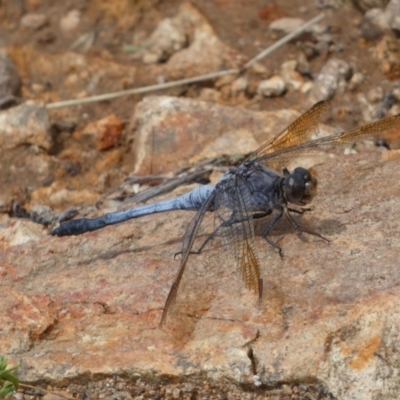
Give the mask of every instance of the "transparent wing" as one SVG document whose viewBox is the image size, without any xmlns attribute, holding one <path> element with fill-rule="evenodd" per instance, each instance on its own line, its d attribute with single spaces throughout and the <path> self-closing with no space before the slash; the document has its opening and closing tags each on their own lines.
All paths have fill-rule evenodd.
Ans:
<svg viewBox="0 0 400 400">
<path fill-rule="evenodd" d="M 340 132 L 335 134 L 295 145 L 290 147 L 278 149 L 277 151 L 267 154 L 260 153 L 260 155 L 255 161 L 269 165 L 273 163 L 286 166 L 288 163 L 301 154 L 310 154 L 335 148 L 335 147 L 347 145 L 355 142 L 363 138 L 373 137 L 378 136 L 385 132 L 395 129 L 400 129 L 400 115 L 396 115 L 344 132 Z"/>
<path fill-rule="evenodd" d="M 191 221 L 187 229 L 183 240 L 182 251 L 182 257 L 181 262 L 178 273 L 175 278 L 168 295 L 161 318 L 160 325 L 161 326 L 165 323 L 167 316 L 168 312 L 175 302 L 177 294 L 187 263 L 193 244 L 196 238 L 197 234 L 206 212 L 210 209 L 215 197 L 215 190 L 214 190 L 198 211 L 194 218 Z"/>
<path fill-rule="evenodd" d="M 256 253 L 254 243 L 254 229 L 252 213 L 251 194 L 246 182 L 244 179 L 237 175 L 232 175 L 232 177 L 224 181 L 216 188 L 215 207 L 215 231 L 218 231 L 226 248 L 234 257 L 238 266 L 241 276 L 247 288 L 257 292 L 261 297 L 261 291 L 259 262 Z"/>
<path fill-rule="evenodd" d="M 248 157 L 248 161 L 251 161 L 263 159 L 267 160 L 267 155 L 268 155 L 287 148 L 291 148 L 308 141 L 319 131 L 319 121 L 323 113 L 330 107 L 330 103 L 326 101 L 322 101 L 317 103 L 309 110 L 303 114 L 291 124 L 274 139 L 264 144 Z M 276 170 L 280 170 L 282 162 L 275 157 L 275 159 L 268 162 L 268 166 Z"/>
</svg>

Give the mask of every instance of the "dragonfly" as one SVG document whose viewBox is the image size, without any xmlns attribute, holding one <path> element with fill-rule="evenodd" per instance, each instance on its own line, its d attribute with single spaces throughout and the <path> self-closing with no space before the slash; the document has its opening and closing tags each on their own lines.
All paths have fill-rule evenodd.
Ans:
<svg viewBox="0 0 400 400">
<path fill-rule="evenodd" d="M 233 255 L 245 286 L 256 293 L 261 297 L 263 292 L 260 263 L 255 244 L 254 220 L 275 213 L 265 227 L 261 236 L 282 255 L 282 248 L 269 238 L 269 234 L 282 217 L 286 217 L 295 229 L 329 241 L 320 234 L 304 227 L 294 218 L 294 214 L 302 214 L 310 209 L 306 207 L 317 194 L 317 180 L 311 171 L 299 166 L 291 172 L 286 168 L 301 155 L 318 153 L 339 146 L 350 145 L 363 138 L 378 136 L 389 130 L 400 128 L 400 114 L 346 131 L 341 131 L 327 136 L 317 137 L 321 130 L 320 118 L 330 106 L 328 101 L 320 101 L 292 123 L 275 138 L 264 144 L 251 154 L 239 165 L 228 170 L 215 185 L 202 185 L 183 195 L 173 198 L 120 211 L 112 212 L 92 219 L 82 218 L 64 222 L 49 233 L 56 236 L 77 235 L 146 215 L 174 210 L 191 210 L 197 212 L 188 225 L 182 244 L 180 266 L 167 297 L 160 322 L 161 327 L 166 321 L 167 316 L 177 297 L 179 287 L 191 254 L 200 253 L 211 239 L 219 237 L 229 253 Z M 196 252 L 192 250 L 201 225 L 207 212 L 214 212 L 214 230 L 206 239 Z"/>
</svg>

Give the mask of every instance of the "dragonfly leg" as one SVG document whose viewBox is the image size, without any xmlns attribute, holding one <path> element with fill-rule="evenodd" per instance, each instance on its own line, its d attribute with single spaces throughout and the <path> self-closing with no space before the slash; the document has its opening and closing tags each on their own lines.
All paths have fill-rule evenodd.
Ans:
<svg viewBox="0 0 400 400">
<path fill-rule="evenodd" d="M 216 237 L 218 232 L 222 227 L 226 227 L 236 223 L 243 222 L 239 220 L 235 220 L 233 221 L 229 220 L 220 224 L 211 234 L 207 236 L 206 240 L 202 243 L 198 250 L 192 251 L 190 251 L 190 254 L 195 254 L 200 255 L 203 250 L 210 240 Z M 262 218 L 270 214 L 270 212 L 261 212 L 263 213 L 258 213 L 253 215 L 253 219 L 257 219 Z M 182 254 L 182 252 L 181 251 L 174 254 L 174 258 L 175 260 L 176 256 Z"/>
<path fill-rule="evenodd" d="M 189 254 L 194 254 L 198 255 L 201 254 L 204 248 L 208 243 L 209 241 L 215 237 L 217 232 L 219 229 L 223 224 L 220 225 L 220 226 L 209 235 L 208 235 L 206 239 L 197 250 L 190 251 Z M 183 251 L 179 251 L 174 254 L 174 259 L 175 259 L 177 255 L 181 255 Z"/>
<path fill-rule="evenodd" d="M 273 212 L 271 211 L 267 211 L 269 212 L 265 212 L 253 214 L 253 219 L 259 219 L 269 215 Z"/>
<path fill-rule="evenodd" d="M 282 249 L 278 244 L 267 237 L 267 236 L 281 217 L 282 217 L 283 213 L 283 210 L 279 210 L 281 211 L 272 219 L 264 230 L 262 234 L 262 237 L 271 245 L 278 250 L 280 257 L 283 258 L 283 254 Z"/>
<path fill-rule="evenodd" d="M 212 233 L 208 235 L 206 239 L 197 250 L 193 251 L 190 251 L 189 255 L 190 254 L 195 254 L 200 255 L 204 248 L 208 243 L 208 242 L 216 236 L 221 227 L 226 226 L 233 222 L 227 221 L 225 221 L 216 228 Z M 182 254 L 182 251 L 180 251 L 174 254 L 174 258 L 175 260 L 176 256 Z"/>
<path fill-rule="evenodd" d="M 306 212 L 311 212 L 312 210 L 312 208 L 305 208 L 299 209 L 291 208 L 287 207 L 288 211 L 296 213 L 302 215 Z"/>
<path fill-rule="evenodd" d="M 264 239 L 272 246 L 278 250 L 279 254 L 279 256 L 280 256 L 282 260 L 283 258 L 283 252 L 281 247 L 275 242 L 270 239 L 266 236 L 263 236 Z"/>
<path fill-rule="evenodd" d="M 290 215 L 288 207 L 284 209 L 285 215 L 295 229 L 318 237 L 324 240 L 328 243 L 330 243 L 330 240 L 318 233 L 303 227 Z"/>
</svg>

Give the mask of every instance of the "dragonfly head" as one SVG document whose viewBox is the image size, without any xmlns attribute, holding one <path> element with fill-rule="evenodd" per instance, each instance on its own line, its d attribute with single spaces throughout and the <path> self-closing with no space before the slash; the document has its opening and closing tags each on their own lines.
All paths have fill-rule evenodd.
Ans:
<svg viewBox="0 0 400 400">
<path fill-rule="evenodd" d="M 284 169 L 284 176 L 283 187 L 286 200 L 291 203 L 299 205 L 305 205 L 311 202 L 316 193 L 317 187 L 317 179 L 306 169 L 301 167 L 297 167 L 291 174 L 287 169 Z"/>
</svg>

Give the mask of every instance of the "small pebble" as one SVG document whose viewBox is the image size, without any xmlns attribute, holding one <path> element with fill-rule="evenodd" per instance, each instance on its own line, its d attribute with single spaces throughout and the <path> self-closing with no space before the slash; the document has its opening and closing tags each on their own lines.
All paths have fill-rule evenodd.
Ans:
<svg viewBox="0 0 400 400">
<path fill-rule="evenodd" d="M 367 100 L 372 103 L 378 103 L 382 100 L 384 95 L 383 90 L 384 89 L 380 86 L 378 86 L 371 89 L 367 92 Z"/>
<path fill-rule="evenodd" d="M 45 14 L 35 13 L 29 13 L 27 14 L 26 14 L 22 17 L 20 22 L 21 26 L 32 30 L 38 30 L 47 24 L 47 18 Z"/>
<path fill-rule="evenodd" d="M 360 85 L 364 82 L 365 78 L 364 74 L 360 72 L 355 72 L 349 82 L 349 89 L 352 90 L 356 89 Z"/>
<path fill-rule="evenodd" d="M 232 95 L 236 96 L 237 95 L 241 92 L 247 91 L 246 90 L 247 88 L 249 83 L 249 79 L 248 76 L 242 76 L 237 79 L 231 84 L 231 91 Z"/>
<path fill-rule="evenodd" d="M 385 12 L 385 13 L 388 17 L 388 21 L 391 29 L 395 30 L 396 31 L 400 31 L 400 0 L 391 0 L 387 6 Z"/>
<path fill-rule="evenodd" d="M 269 28 L 272 30 L 277 31 L 281 31 L 287 34 L 293 31 L 303 25 L 305 21 L 299 18 L 293 18 L 285 17 L 276 20 L 270 23 Z"/>
<path fill-rule="evenodd" d="M 261 81 L 258 86 L 257 93 L 265 97 L 275 97 L 283 95 L 286 89 L 286 86 L 284 81 L 280 76 L 276 75 L 269 79 Z"/>
<path fill-rule="evenodd" d="M 78 10 L 74 9 L 70 11 L 65 16 L 61 18 L 60 24 L 60 28 L 63 33 L 67 35 L 72 34 L 78 27 L 81 20 L 81 12 Z"/>
</svg>

